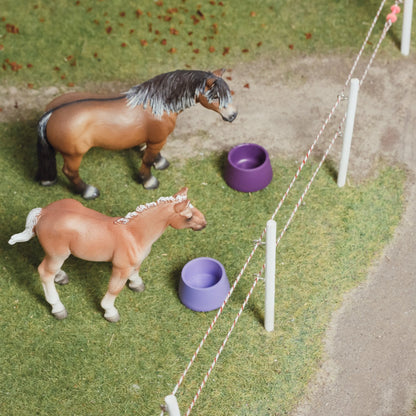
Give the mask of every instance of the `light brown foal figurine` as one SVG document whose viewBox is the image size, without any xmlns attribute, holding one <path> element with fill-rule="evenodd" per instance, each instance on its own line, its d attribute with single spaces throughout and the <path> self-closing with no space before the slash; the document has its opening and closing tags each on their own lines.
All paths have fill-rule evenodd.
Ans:
<svg viewBox="0 0 416 416">
<path fill-rule="evenodd" d="M 78 201 L 71 199 L 58 200 L 45 207 L 32 209 L 27 217 L 25 230 L 21 233 L 13 235 L 8 244 L 27 241 L 36 235 L 46 254 L 38 269 L 47 302 L 52 306 L 52 314 L 58 319 L 67 318 L 67 311 L 61 302 L 54 283 L 66 284 L 69 280 L 67 275 L 61 268 L 64 262 L 71 254 L 85 260 L 103 262 L 112 262 L 113 267 L 107 292 L 102 300 L 101 305 L 105 311 L 104 317 L 111 322 L 117 322 L 121 317 L 113 303 L 128 279 L 130 289 L 140 292 L 144 290 L 144 284 L 139 274 L 140 265 L 150 252 L 153 243 L 161 236 L 168 226 L 178 229 L 189 228 L 196 231 L 201 230 L 206 226 L 205 216 L 191 204 L 187 197 L 187 188 L 182 188 L 175 196 L 159 198 L 156 202 L 141 205 L 124 217 L 110 217 L 85 207 Z"/>
</svg>

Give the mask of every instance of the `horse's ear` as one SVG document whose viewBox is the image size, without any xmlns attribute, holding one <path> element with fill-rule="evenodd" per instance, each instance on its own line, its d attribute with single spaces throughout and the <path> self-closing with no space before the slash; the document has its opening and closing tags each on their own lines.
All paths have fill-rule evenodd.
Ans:
<svg viewBox="0 0 416 416">
<path fill-rule="evenodd" d="M 222 69 L 218 69 L 212 72 L 212 73 L 218 77 L 222 77 L 226 70 L 225 68 L 220 68 Z"/>
<path fill-rule="evenodd" d="M 186 187 L 184 187 L 180 189 L 174 196 L 175 198 L 179 196 L 182 196 L 187 197 L 188 188 Z"/>
<path fill-rule="evenodd" d="M 206 86 L 208 90 L 212 88 L 212 87 L 215 83 L 217 79 L 218 78 L 214 78 L 212 77 L 206 80 Z"/>
<path fill-rule="evenodd" d="M 185 201 L 179 203 L 174 206 L 174 208 L 175 212 L 184 217 L 188 219 L 188 218 L 192 218 L 193 215 L 189 200 L 185 200 Z"/>
</svg>

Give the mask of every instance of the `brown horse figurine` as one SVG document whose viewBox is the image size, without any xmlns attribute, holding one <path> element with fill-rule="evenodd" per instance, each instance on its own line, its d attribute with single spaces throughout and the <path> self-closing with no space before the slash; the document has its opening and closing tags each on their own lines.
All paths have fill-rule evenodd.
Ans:
<svg viewBox="0 0 416 416">
<path fill-rule="evenodd" d="M 152 245 L 163 233 L 169 225 L 176 229 L 189 228 L 196 231 L 202 229 L 207 225 L 203 214 L 191 204 L 187 197 L 187 188 L 184 188 L 172 197 L 163 197 L 154 202 L 139 206 L 134 212 L 129 213 L 124 217 L 110 217 L 85 207 L 78 201 L 71 199 L 58 200 L 43 208 L 35 208 L 27 215 L 25 231 L 10 237 L 9 244 L 28 241 L 36 235 L 46 254 L 38 269 L 47 302 L 52 306 L 52 314 L 58 319 L 66 318 L 67 312 L 58 295 L 54 282 L 65 284 L 69 281 L 67 274 L 61 269 L 64 262 L 71 254 L 84 260 L 112 262 L 112 271 L 107 292 L 102 300 L 101 305 L 105 311 L 104 317 L 111 322 L 116 322 L 121 318 L 114 304 L 116 298 L 128 280 L 130 289 L 140 292 L 144 290 L 144 284 L 139 274 L 140 265 L 150 252 Z"/>
<path fill-rule="evenodd" d="M 79 169 L 83 155 L 92 147 L 100 147 L 113 150 L 130 148 L 142 144 L 146 145 L 139 171 L 139 180 L 146 189 L 156 189 L 160 183 L 151 173 L 152 164 L 156 169 L 166 169 L 170 164 L 160 153 L 169 135 L 174 130 L 178 114 L 197 103 L 220 114 L 225 121 L 232 122 L 238 114 L 232 103 L 230 88 L 222 78 L 223 70 L 209 72 L 189 70 L 178 70 L 157 76 L 139 85 L 133 87 L 125 93 L 114 96 L 100 96 L 87 93 L 67 93 L 53 100 L 48 106 L 38 125 L 38 167 L 37 178 L 44 187 L 56 183 L 57 174 L 55 152 L 60 152 L 64 160 L 63 171 L 73 186 L 76 193 L 80 194 L 86 199 L 93 199 L 99 196 L 99 189 L 85 183 L 79 175 Z"/>
</svg>

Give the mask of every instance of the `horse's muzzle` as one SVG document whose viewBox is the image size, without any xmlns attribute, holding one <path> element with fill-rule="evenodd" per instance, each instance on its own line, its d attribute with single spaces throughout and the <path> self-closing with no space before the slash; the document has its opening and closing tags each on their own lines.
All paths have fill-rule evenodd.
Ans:
<svg viewBox="0 0 416 416">
<path fill-rule="evenodd" d="M 238 112 L 235 106 L 231 104 L 226 107 L 221 109 L 220 112 L 221 115 L 224 121 L 233 122 L 237 116 Z"/>
<path fill-rule="evenodd" d="M 236 112 L 235 112 L 230 115 L 225 116 L 225 115 L 222 114 L 222 116 L 223 120 L 229 122 L 233 122 L 236 118 L 238 113 Z"/>
</svg>

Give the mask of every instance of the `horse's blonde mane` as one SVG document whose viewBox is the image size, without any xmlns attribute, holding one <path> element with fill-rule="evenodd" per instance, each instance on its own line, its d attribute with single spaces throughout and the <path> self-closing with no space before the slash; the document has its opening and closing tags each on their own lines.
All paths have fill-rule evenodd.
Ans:
<svg viewBox="0 0 416 416">
<path fill-rule="evenodd" d="M 157 201 L 144 204 L 137 207 L 135 211 L 127 213 L 125 216 L 114 221 L 115 224 L 126 224 L 132 219 L 136 217 L 141 213 L 150 209 L 158 206 L 165 203 L 179 203 L 187 200 L 187 195 L 181 194 L 176 196 L 160 197 Z"/>
</svg>

